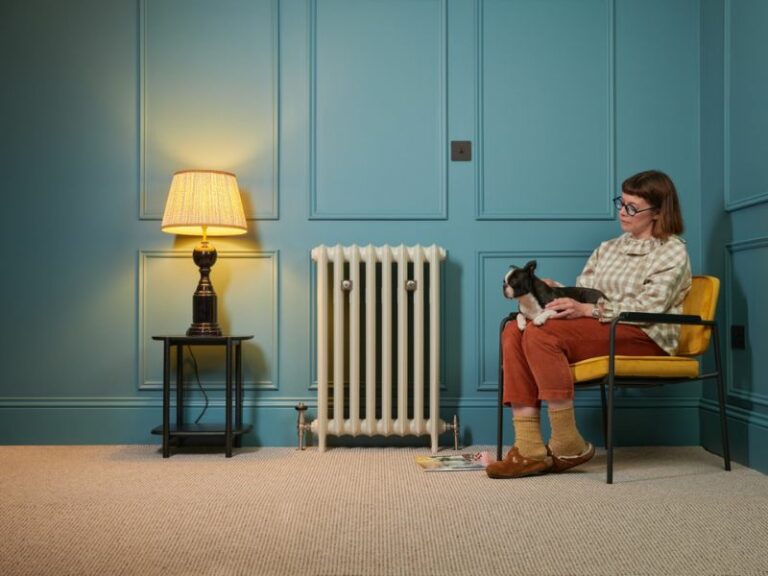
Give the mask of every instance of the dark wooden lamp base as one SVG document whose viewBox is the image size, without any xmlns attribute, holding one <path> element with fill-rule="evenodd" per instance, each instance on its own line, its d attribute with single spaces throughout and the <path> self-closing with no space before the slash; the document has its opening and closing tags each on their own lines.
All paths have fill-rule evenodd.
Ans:
<svg viewBox="0 0 768 576">
<path fill-rule="evenodd" d="M 210 270 L 217 260 L 217 251 L 207 240 L 203 240 L 193 251 L 193 259 L 200 271 L 200 279 L 196 290 L 193 296 L 193 321 L 186 333 L 189 336 L 222 336 L 222 331 L 217 321 L 217 298 L 210 279 Z"/>
</svg>

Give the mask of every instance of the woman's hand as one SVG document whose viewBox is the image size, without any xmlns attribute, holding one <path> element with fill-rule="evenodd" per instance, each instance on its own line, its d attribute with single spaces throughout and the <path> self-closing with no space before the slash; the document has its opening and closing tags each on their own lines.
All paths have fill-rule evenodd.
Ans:
<svg viewBox="0 0 768 576">
<path fill-rule="evenodd" d="M 591 317 L 594 305 L 586 303 L 582 303 L 570 298 L 556 298 L 544 307 L 548 310 L 555 310 L 557 313 L 551 318 L 560 318 L 573 319 L 583 317 Z"/>
</svg>

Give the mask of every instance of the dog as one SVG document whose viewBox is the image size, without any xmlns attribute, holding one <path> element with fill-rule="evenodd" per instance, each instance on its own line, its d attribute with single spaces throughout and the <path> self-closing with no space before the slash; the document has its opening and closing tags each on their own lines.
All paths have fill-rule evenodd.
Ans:
<svg viewBox="0 0 768 576">
<path fill-rule="evenodd" d="M 511 266 L 503 281 L 503 293 L 506 298 L 518 300 L 517 326 L 521 332 L 526 328 L 526 319 L 533 321 L 535 325 L 540 326 L 557 313 L 555 310 L 545 310 L 545 305 L 557 298 L 566 297 L 585 303 L 597 304 L 600 298 L 606 298 L 602 292 L 595 289 L 576 287 L 567 287 L 560 285 L 552 287 L 534 275 L 537 264 L 536 260 L 531 260 L 522 268 Z"/>
</svg>

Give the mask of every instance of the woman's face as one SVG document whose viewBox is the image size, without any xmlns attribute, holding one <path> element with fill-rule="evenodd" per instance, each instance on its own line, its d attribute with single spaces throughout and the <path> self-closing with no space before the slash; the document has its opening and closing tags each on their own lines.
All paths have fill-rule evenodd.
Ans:
<svg viewBox="0 0 768 576">
<path fill-rule="evenodd" d="M 619 212 L 619 218 L 621 227 L 624 232 L 629 233 L 634 237 L 640 239 L 646 239 L 651 238 L 655 219 L 657 218 L 657 210 L 651 209 L 651 206 L 645 199 L 622 192 L 622 200 L 625 207 L 622 207 Z M 633 206 L 638 211 L 634 216 L 630 216 L 627 212 L 626 206 Z"/>
</svg>

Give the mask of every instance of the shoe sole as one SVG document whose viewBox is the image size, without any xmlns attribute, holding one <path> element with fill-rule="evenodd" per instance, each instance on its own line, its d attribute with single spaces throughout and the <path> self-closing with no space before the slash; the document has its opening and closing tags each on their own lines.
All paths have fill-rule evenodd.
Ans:
<svg viewBox="0 0 768 576">
<path fill-rule="evenodd" d="M 553 470 L 551 466 L 544 470 L 534 471 L 523 474 L 517 475 L 510 475 L 512 476 L 496 474 L 487 472 L 487 477 L 494 479 L 512 479 L 543 475 Z"/>
</svg>

